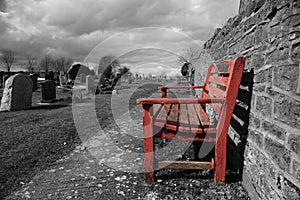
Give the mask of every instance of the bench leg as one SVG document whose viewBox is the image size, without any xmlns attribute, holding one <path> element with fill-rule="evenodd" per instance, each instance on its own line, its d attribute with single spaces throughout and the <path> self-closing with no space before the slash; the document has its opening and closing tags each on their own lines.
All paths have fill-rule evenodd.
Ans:
<svg viewBox="0 0 300 200">
<path fill-rule="evenodd" d="M 152 113 L 152 105 L 143 104 L 143 119 L 144 139 L 144 157 L 145 177 L 145 181 L 150 183 L 153 182 L 154 182 L 154 145 L 153 132 Z"/>
<path fill-rule="evenodd" d="M 225 184 L 226 163 L 226 143 L 227 135 L 226 133 L 222 133 L 217 139 L 216 145 L 215 148 L 215 173 L 214 177 L 216 185 L 217 184 Z"/>
</svg>

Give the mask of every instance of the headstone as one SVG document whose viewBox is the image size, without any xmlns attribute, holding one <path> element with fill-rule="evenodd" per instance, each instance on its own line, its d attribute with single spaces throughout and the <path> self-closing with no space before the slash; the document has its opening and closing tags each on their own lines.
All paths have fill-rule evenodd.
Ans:
<svg viewBox="0 0 300 200">
<path fill-rule="evenodd" d="M 38 75 L 34 73 L 34 74 L 29 75 L 30 79 L 31 78 L 33 85 L 32 91 L 36 91 L 37 89 L 37 81 Z"/>
<path fill-rule="evenodd" d="M 0 88 L 3 87 L 4 87 L 3 82 L 3 74 L 4 73 L 0 72 Z"/>
<path fill-rule="evenodd" d="M 44 103 L 51 103 L 55 101 L 56 99 L 56 91 L 55 82 L 50 80 L 48 80 L 46 81 L 41 83 L 42 93 L 42 98 L 41 102 Z"/>
<path fill-rule="evenodd" d="M 82 73 L 80 75 L 80 83 L 85 83 L 86 81 L 86 75 Z"/>
<path fill-rule="evenodd" d="M 27 75 L 23 74 L 17 74 L 8 78 L 5 84 L 5 87 L 3 91 L 3 95 L 1 100 L 1 104 L 0 111 L 11 111 L 22 110 L 30 108 L 32 104 L 32 89 L 33 85 L 32 81 Z"/>
<path fill-rule="evenodd" d="M 118 91 L 114 89 L 113 91 L 112 89 L 112 95 L 114 95 L 118 94 Z"/>
<path fill-rule="evenodd" d="M 11 76 L 9 75 L 4 75 L 3 77 L 3 81 L 2 84 L 4 88 L 5 86 L 5 84 L 6 80 Z"/>
<path fill-rule="evenodd" d="M 59 76 L 59 84 L 62 88 L 67 82 L 67 79 L 65 75 L 62 73 L 60 73 Z"/>
<path fill-rule="evenodd" d="M 92 92 L 93 94 L 94 90 L 94 80 L 92 76 L 88 75 L 87 77 L 86 75 L 86 91 L 88 92 Z"/>
</svg>

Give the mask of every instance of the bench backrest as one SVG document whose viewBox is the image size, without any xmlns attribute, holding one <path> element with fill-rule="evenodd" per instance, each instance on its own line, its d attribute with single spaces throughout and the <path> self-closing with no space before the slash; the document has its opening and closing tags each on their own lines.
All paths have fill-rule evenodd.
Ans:
<svg viewBox="0 0 300 200">
<path fill-rule="evenodd" d="M 243 72 L 246 58 L 242 57 L 238 57 L 231 61 L 223 61 L 219 63 L 215 66 L 216 65 L 210 65 L 208 69 L 204 84 L 204 88 L 202 94 L 202 98 L 209 98 L 213 97 L 220 98 L 226 98 L 226 101 L 224 105 L 215 103 L 210 105 L 219 117 L 221 122 L 222 123 L 226 122 L 230 123 L 230 120 L 235 104 Z M 229 122 L 226 121 L 229 118 Z"/>
</svg>

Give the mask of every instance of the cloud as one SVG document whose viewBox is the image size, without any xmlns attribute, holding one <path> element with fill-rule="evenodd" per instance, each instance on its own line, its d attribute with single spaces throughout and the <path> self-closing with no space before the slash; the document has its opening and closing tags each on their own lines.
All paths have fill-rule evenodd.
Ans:
<svg viewBox="0 0 300 200">
<path fill-rule="evenodd" d="M 24 57 L 26 54 L 30 53 L 40 57 L 48 53 L 56 55 L 61 54 L 72 57 L 75 60 L 82 61 L 89 53 L 94 48 L 100 43 L 106 40 L 110 37 L 121 32 L 128 32 L 128 36 L 113 41 L 109 44 L 106 43 L 105 54 L 114 53 L 116 49 L 132 48 L 149 45 L 159 46 L 160 43 L 163 48 L 175 50 L 182 49 L 188 46 L 187 41 L 178 39 L 178 33 L 184 34 L 194 39 L 194 42 L 200 43 L 208 39 L 213 33 L 215 28 L 220 26 L 226 22 L 227 18 L 237 14 L 239 0 L 229 0 L 225 1 L 219 0 L 188 0 L 184 1 L 176 0 L 166 0 L 162 1 L 158 0 L 151 1 L 145 0 L 77 0 L 12 0 L 6 1 L 0 0 L 0 42 L 2 48 L 13 48 L 20 57 Z M 152 27 L 167 28 L 175 33 L 157 29 L 157 32 L 135 31 L 132 34 L 129 30 L 144 27 Z"/>
</svg>

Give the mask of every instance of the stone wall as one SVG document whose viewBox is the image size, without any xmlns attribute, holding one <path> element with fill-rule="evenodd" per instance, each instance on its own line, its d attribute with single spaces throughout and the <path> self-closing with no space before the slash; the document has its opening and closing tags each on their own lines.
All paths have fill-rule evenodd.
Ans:
<svg viewBox="0 0 300 200">
<path fill-rule="evenodd" d="M 240 130 L 233 127 L 230 131 L 230 145 L 234 145 L 233 152 L 238 155 L 231 160 L 234 162 L 239 159 L 243 162 L 242 177 L 243 183 L 249 194 L 254 199 L 299 199 L 300 189 L 300 83 L 299 79 L 300 63 L 300 0 L 241 0 L 239 14 L 235 17 L 228 20 L 224 27 L 216 30 L 212 38 L 205 43 L 204 48 L 209 51 L 216 61 L 229 58 L 233 58 L 239 55 L 245 56 L 247 60 L 245 68 L 254 72 L 253 85 L 247 88 L 251 104 L 245 107 L 249 112 L 249 120 L 241 124 L 248 130 Z M 243 98 L 243 93 L 238 95 Z"/>
</svg>

